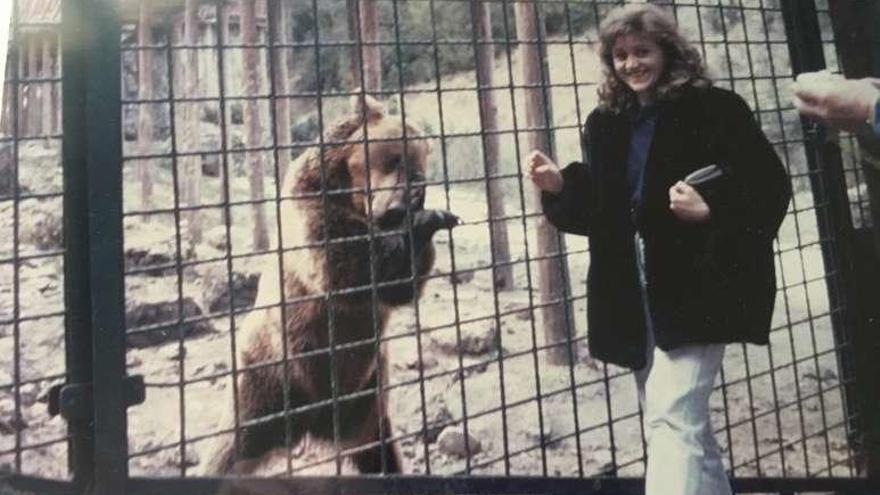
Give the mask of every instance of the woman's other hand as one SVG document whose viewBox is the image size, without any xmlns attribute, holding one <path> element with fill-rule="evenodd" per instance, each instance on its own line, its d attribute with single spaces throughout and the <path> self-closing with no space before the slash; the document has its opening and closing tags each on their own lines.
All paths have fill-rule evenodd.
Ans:
<svg viewBox="0 0 880 495">
<path fill-rule="evenodd" d="M 669 189 L 670 209 L 675 217 L 685 222 L 700 223 L 708 221 L 710 217 L 710 209 L 700 194 L 691 186 L 680 180 Z"/>
<path fill-rule="evenodd" d="M 542 152 L 534 149 L 527 158 L 528 173 L 531 180 L 540 190 L 556 194 L 562 191 L 564 181 L 560 170 L 556 163 Z"/>
</svg>

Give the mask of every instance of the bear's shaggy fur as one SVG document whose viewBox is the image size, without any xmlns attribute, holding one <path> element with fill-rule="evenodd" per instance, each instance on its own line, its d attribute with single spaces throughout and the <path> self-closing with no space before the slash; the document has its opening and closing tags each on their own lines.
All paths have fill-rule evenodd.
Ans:
<svg viewBox="0 0 880 495">
<path fill-rule="evenodd" d="M 435 258 L 431 238 L 437 230 L 454 226 L 459 220 L 449 212 L 423 209 L 425 168 L 429 146 L 417 130 L 396 117 L 385 114 L 380 104 L 368 96 L 352 100 L 352 115 L 335 125 L 324 138 L 325 146 L 307 150 L 292 164 L 283 181 L 281 209 L 282 264 L 270 263 L 262 272 L 256 303 L 237 333 L 239 350 L 237 434 L 219 449 L 210 469 L 215 473 L 252 473 L 272 449 L 293 446 L 307 433 L 316 438 L 339 442 L 340 449 L 360 448 L 349 457 L 361 473 L 400 472 L 401 465 L 396 445 L 385 440 L 391 435 L 385 396 L 378 378 L 386 376 L 383 355 L 377 344 L 393 307 L 417 298 Z"/>
</svg>

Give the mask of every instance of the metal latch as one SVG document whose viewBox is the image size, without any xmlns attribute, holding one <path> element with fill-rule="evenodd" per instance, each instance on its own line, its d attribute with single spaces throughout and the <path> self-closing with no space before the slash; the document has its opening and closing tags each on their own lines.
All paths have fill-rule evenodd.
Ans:
<svg viewBox="0 0 880 495">
<path fill-rule="evenodd" d="M 67 420 L 86 420 L 91 419 L 93 408 L 92 383 L 79 383 L 77 384 L 59 384 L 50 388 L 48 398 L 48 411 L 51 417 L 60 414 Z M 125 408 L 145 402 L 145 387 L 143 375 L 132 375 L 126 377 L 124 381 L 124 398 Z"/>
</svg>

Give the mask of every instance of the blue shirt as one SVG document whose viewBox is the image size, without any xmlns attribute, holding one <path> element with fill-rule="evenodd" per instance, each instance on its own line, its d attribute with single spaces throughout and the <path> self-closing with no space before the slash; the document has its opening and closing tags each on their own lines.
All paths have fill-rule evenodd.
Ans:
<svg viewBox="0 0 880 495">
<path fill-rule="evenodd" d="M 632 205 L 637 205 L 641 200 L 641 192 L 644 172 L 655 130 L 657 115 L 656 106 L 646 106 L 630 112 L 631 134 L 627 164 L 627 188 Z"/>
</svg>

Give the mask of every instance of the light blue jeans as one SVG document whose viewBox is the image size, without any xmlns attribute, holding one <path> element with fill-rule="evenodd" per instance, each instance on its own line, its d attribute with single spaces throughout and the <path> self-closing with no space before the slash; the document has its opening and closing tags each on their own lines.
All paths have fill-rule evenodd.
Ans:
<svg viewBox="0 0 880 495">
<path fill-rule="evenodd" d="M 647 326 L 647 367 L 634 372 L 640 404 L 644 413 L 644 425 L 647 444 L 646 495 L 728 495 L 732 493 L 724 468 L 720 450 L 711 427 L 709 409 L 709 399 L 724 356 L 724 344 L 689 345 L 666 352 L 656 346 L 651 322 L 644 265 L 644 244 L 637 233 L 635 241 Z"/>
</svg>

